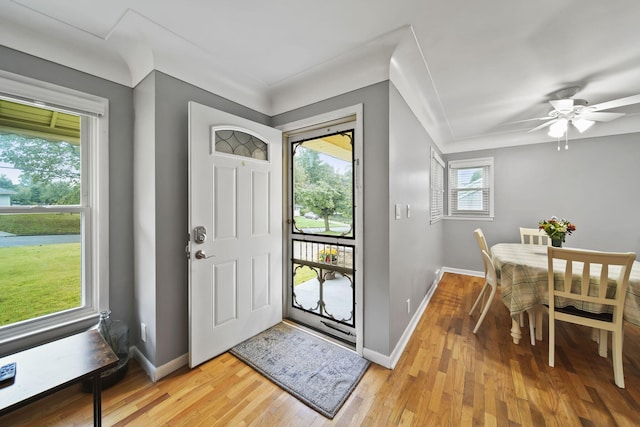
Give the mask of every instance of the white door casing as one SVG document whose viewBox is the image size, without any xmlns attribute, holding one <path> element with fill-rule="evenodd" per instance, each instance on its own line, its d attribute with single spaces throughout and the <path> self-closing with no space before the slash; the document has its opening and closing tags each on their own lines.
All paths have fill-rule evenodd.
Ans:
<svg viewBox="0 0 640 427">
<path fill-rule="evenodd" d="M 228 350 L 237 344 L 282 321 L 282 135 L 280 131 L 194 102 L 189 102 L 189 325 L 189 365 L 193 367 Z M 233 130 L 254 136 L 267 143 L 268 160 L 260 160 L 248 157 L 216 152 L 213 136 L 216 130 Z M 202 243 L 196 243 L 194 229 L 199 226 L 206 228 L 206 237 Z"/>
<path fill-rule="evenodd" d="M 362 176 L 363 164 L 363 104 L 357 104 L 351 106 L 281 125 L 277 127 L 287 137 L 311 130 L 323 128 L 331 124 L 337 124 L 355 120 L 355 138 L 353 150 L 356 161 L 353 173 L 355 191 L 354 200 L 356 208 L 355 231 L 355 242 L 356 250 L 355 268 L 357 273 L 355 283 L 355 317 L 356 321 L 355 332 L 356 336 L 355 343 L 355 350 L 359 355 L 363 355 L 364 347 L 364 272 L 363 263 L 365 250 L 363 237 L 364 233 L 364 215 L 363 180 Z M 287 254 L 286 272 L 287 276 L 286 284 L 287 290 L 292 280 L 289 261 L 292 254 Z M 283 239 L 284 247 L 290 250 L 289 232 L 284 234 Z M 284 297 L 289 311 L 291 306 L 291 294 L 287 292 Z M 292 206 L 286 206 L 286 212 L 292 212 Z M 286 316 L 291 315 L 288 310 Z M 288 170 L 292 165 L 287 165 Z"/>
</svg>

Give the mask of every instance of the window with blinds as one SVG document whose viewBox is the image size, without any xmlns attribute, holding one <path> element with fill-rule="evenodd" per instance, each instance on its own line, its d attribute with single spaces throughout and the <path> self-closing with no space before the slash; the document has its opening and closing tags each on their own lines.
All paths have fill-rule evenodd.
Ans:
<svg viewBox="0 0 640 427">
<path fill-rule="evenodd" d="M 484 158 L 456 161 L 450 161 L 448 165 L 449 170 L 448 181 L 449 215 L 453 217 L 493 217 L 493 158 Z"/>
<path fill-rule="evenodd" d="M 433 148 L 431 148 L 431 167 L 430 172 L 431 180 L 431 193 L 430 195 L 431 199 L 430 222 L 432 224 L 442 219 L 444 212 L 444 169 L 445 165 L 443 160 Z"/>
</svg>

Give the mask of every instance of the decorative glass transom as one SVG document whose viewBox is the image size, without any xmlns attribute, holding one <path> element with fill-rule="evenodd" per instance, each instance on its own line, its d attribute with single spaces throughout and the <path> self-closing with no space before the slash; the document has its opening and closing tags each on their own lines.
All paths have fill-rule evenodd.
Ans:
<svg viewBox="0 0 640 427">
<path fill-rule="evenodd" d="M 268 144 L 257 137 L 253 135 L 239 130 L 227 129 L 223 130 L 214 130 L 214 144 L 216 152 L 229 154 L 261 160 L 268 160 Z"/>
</svg>

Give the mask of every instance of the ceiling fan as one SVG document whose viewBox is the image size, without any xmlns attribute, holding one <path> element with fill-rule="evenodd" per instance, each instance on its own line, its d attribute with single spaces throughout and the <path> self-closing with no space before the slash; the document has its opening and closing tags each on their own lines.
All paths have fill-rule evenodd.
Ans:
<svg viewBox="0 0 640 427">
<path fill-rule="evenodd" d="M 609 122 L 626 114 L 624 113 L 602 111 L 629 105 L 640 103 L 640 94 L 617 99 L 589 106 L 587 101 L 583 99 L 574 99 L 570 97 L 574 95 L 581 89 L 578 87 L 572 87 L 556 92 L 555 95 L 562 98 L 548 101 L 553 108 L 545 117 L 530 119 L 523 121 L 544 120 L 545 122 L 528 131 L 533 132 L 544 128 L 549 127 L 549 136 L 557 138 L 565 137 L 568 129 L 568 125 L 571 124 L 581 133 L 588 129 L 596 122 Z"/>
</svg>

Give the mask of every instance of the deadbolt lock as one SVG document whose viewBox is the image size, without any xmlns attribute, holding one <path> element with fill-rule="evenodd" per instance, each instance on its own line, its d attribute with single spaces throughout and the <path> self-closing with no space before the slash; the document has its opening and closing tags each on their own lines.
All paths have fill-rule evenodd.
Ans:
<svg viewBox="0 0 640 427">
<path fill-rule="evenodd" d="M 206 228 L 203 226 L 198 226 L 193 229 L 194 236 L 194 242 L 200 244 L 204 243 L 206 239 Z"/>
</svg>

